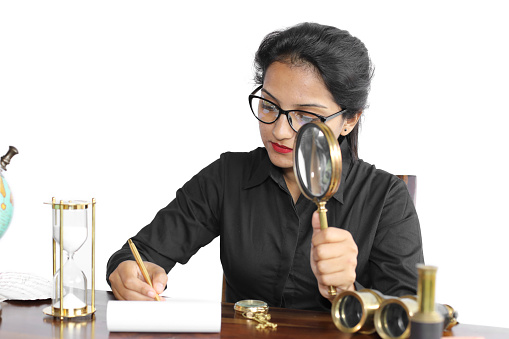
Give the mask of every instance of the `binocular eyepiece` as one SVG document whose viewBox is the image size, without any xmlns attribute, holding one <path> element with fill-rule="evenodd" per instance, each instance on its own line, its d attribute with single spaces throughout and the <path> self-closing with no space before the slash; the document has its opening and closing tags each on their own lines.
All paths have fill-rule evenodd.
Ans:
<svg viewBox="0 0 509 339">
<path fill-rule="evenodd" d="M 382 338 L 407 338 L 410 333 L 410 319 L 417 310 L 418 309 L 417 298 L 414 296 L 405 296 L 400 298 L 389 298 L 383 301 L 375 315 L 375 328 Z"/>
<path fill-rule="evenodd" d="M 333 322 L 339 330 L 346 333 L 352 333 L 359 332 L 365 334 L 370 334 L 376 331 L 375 330 L 373 319 L 375 313 L 384 299 L 384 296 L 376 290 L 365 289 L 358 291 L 345 291 L 340 294 L 334 299 L 331 310 Z"/>
</svg>

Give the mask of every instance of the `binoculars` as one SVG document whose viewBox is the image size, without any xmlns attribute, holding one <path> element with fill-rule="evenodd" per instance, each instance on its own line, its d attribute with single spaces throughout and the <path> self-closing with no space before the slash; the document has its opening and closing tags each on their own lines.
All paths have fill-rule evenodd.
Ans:
<svg viewBox="0 0 509 339">
<path fill-rule="evenodd" d="M 332 304 L 331 311 L 333 322 L 340 331 L 347 333 L 359 332 L 365 334 L 370 334 L 376 331 L 382 339 L 401 339 L 405 338 L 418 339 L 428 339 L 441 338 L 443 330 L 449 330 L 457 324 L 457 313 L 451 306 L 444 304 L 435 304 L 435 283 L 436 267 L 419 264 L 417 266 L 419 276 L 417 292 L 417 296 L 406 296 L 398 297 L 386 296 L 375 290 L 365 289 L 358 291 L 345 291 L 336 296 Z"/>
<path fill-rule="evenodd" d="M 339 294 L 333 302 L 331 312 L 334 323 L 339 330 L 346 333 L 354 333 L 371 334 L 376 331 L 382 339 L 393 339 L 408 338 L 410 335 L 410 326 L 411 318 L 418 312 L 419 308 L 418 301 L 416 296 L 410 296 L 396 297 L 386 296 L 375 290 L 366 289 L 358 291 L 346 291 Z M 435 304 L 435 311 L 444 318 L 443 323 L 442 330 L 448 330 L 457 324 L 457 313 L 451 306 L 444 304 Z"/>
</svg>

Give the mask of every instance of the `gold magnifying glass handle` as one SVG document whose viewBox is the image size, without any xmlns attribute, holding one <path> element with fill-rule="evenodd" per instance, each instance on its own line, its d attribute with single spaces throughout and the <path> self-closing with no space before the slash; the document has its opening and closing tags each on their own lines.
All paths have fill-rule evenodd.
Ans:
<svg viewBox="0 0 509 339">
<path fill-rule="evenodd" d="M 325 206 L 326 205 L 326 201 L 322 201 L 318 203 L 318 209 L 320 224 L 320 229 L 323 230 L 328 228 L 327 215 L 327 210 Z"/>
<path fill-rule="evenodd" d="M 318 210 L 320 222 L 320 229 L 323 230 L 327 228 L 328 228 L 327 215 L 327 210 L 325 206 L 326 205 L 326 201 L 322 201 L 318 203 Z M 336 296 L 337 292 L 336 293 L 336 289 L 333 285 L 328 287 L 328 292 L 330 296 Z"/>
</svg>

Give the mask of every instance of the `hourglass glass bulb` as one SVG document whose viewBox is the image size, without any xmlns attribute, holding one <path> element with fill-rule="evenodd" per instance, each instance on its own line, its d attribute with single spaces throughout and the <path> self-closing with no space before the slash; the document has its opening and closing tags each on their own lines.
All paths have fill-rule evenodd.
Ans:
<svg viewBox="0 0 509 339">
<path fill-rule="evenodd" d="M 73 310 L 86 308 L 87 304 L 87 280 L 85 275 L 76 264 L 72 258 L 69 258 L 63 268 L 63 286 L 64 284 L 63 308 L 69 310 Z M 59 269 L 54 278 L 54 284 L 55 288 L 53 300 L 54 300 L 54 307 L 59 308 L 60 306 L 60 294 L 58 286 L 60 285 L 61 273 Z"/>
<path fill-rule="evenodd" d="M 63 222 L 60 219 L 60 212 L 56 209 L 53 216 L 54 221 L 53 224 L 53 235 L 56 242 L 60 245 L 60 228 L 63 223 L 63 229 L 64 229 L 63 240 L 63 248 L 70 256 L 82 246 L 86 240 L 88 235 L 87 226 L 87 213 L 86 209 L 74 209 L 71 208 L 63 210 Z"/>
</svg>

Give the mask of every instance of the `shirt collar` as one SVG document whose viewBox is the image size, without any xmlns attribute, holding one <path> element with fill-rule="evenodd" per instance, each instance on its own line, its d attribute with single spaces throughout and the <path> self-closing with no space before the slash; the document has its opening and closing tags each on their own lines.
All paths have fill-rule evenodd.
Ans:
<svg viewBox="0 0 509 339">
<path fill-rule="evenodd" d="M 265 148 L 258 148 L 261 152 L 261 156 L 255 165 L 253 163 L 253 169 L 250 175 L 243 185 L 244 190 L 254 187 L 263 183 L 268 177 L 272 177 L 274 181 L 279 182 L 282 177 L 281 170 L 272 164 Z M 353 164 L 350 153 L 349 145 L 345 138 L 340 146 L 342 157 L 342 169 L 340 185 L 337 192 L 333 196 L 338 202 L 343 203 L 343 196 L 345 183 L 349 173 Z"/>
<path fill-rule="evenodd" d="M 271 174 L 271 173 L 275 172 L 276 167 L 272 164 L 265 148 L 260 148 L 256 151 L 260 151 L 262 157 L 256 157 L 257 162 L 252 164 L 252 171 L 243 185 L 243 189 L 248 189 L 259 185 L 265 181 Z"/>
</svg>

